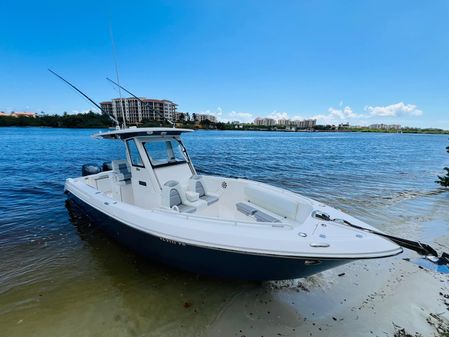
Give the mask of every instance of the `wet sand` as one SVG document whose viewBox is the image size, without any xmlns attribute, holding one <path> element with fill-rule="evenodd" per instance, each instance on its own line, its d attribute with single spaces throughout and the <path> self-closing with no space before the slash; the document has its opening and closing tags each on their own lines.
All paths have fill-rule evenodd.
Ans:
<svg viewBox="0 0 449 337">
<path fill-rule="evenodd" d="M 385 263 L 371 262 L 338 268 L 302 281 L 280 282 L 265 285 L 259 289 L 243 293 L 235 298 L 226 308 L 209 331 L 208 336 L 371 336 L 392 336 L 402 328 L 413 336 L 418 333 L 424 336 L 443 336 L 443 332 L 449 332 L 449 299 L 448 276 L 419 268 L 418 266 L 400 259 L 394 259 Z M 442 322 L 433 322 L 429 324 L 432 314 L 437 316 Z M 439 324 L 443 325 L 440 331 L 436 329 Z M 443 240 L 448 244 L 449 238 Z"/>
<path fill-rule="evenodd" d="M 423 268 L 412 262 L 417 259 L 417 255 L 409 250 L 396 257 L 379 260 L 362 261 L 339 267 L 302 280 L 298 280 L 266 283 L 259 288 L 243 292 L 232 300 L 208 332 L 207 336 L 369 336 L 449 336 L 449 275 Z M 405 228 L 408 222 L 409 237 L 419 238 L 433 245 L 439 251 L 449 251 L 449 238 L 448 195 L 441 194 L 432 197 L 433 202 L 425 202 L 428 211 L 413 215 L 408 220 L 400 220 Z M 393 206 L 393 213 L 404 207 L 409 208 L 413 206 L 417 209 L 423 200 L 413 197 Z M 400 230 L 401 226 L 395 226 L 396 230 L 393 234 L 407 236 L 406 232 Z"/>
<path fill-rule="evenodd" d="M 404 258 L 416 259 L 416 254 L 410 251 L 393 258 L 355 262 L 305 279 L 258 283 L 217 280 L 177 271 L 142 260 L 96 232 L 76 227 L 84 244 L 73 245 L 73 250 L 58 257 L 62 262 L 34 272 L 37 282 L 15 267 L 23 277 L 15 279 L 13 273 L 8 274 L 6 262 L 2 262 L 2 283 L 14 286 L 0 288 L 0 325 L 3 336 L 234 336 L 441 336 L 447 336 L 449 329 L 449 275 L 422 268 Z M 422 239 L 434 245 L 439 251 L 449 251 L 449 226 L 448 193 L 438 193 L 434 195 L 415 196 L 385 205 L 377 220 L 384 221 L 386 216 L 396 214 L 395 223 L 388 225 L 392 234 Z M 26 246 L 22 252 L 14 251 L 15 257 L 27 262 L 34 256 Z M 30 242 L 31 246 L 41 244 L 40 249 L 46 249 L 44 243 Z M 408 208 L 408 216 L 397 216 Z M 48 259 L 54 261 L 49 250 Z"/>
<path fill-rule="evenodd" d="M 414 252 L 405 250 L 403 254 L 392 258 L 377 260 L 361 261 L 339 267 L 302 280 L 298 280 L 266 283 L 258 289 L 243 292 L 234 298 L 227 306 L 208 333 L 209 336 L 407 336 L 449 336 L 449 275 L 424 268 L 413 262 L 419 257 Z M 416 239 L 420 239 L 432 244 L 440 253 L 449 251 L 449 219 L 448 214 L 449 196 L 445 193 L 422 197 L 412 196 L 385 208 L 382 216 L 395 214 L 396 223 L 390 233 Z M 416 212 L 408 212 L 408 217 L 397 217 L 406 208 Z"/>
</svg>

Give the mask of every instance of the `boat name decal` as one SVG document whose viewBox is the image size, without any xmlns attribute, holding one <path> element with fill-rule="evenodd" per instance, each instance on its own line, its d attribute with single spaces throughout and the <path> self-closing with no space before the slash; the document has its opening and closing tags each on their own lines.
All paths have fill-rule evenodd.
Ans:
<svg viewBox="0 0 449 337">
<path fill-rule="evenodd" d="M 159 237 L 160 240 L 167 243 L 173 244 L 175 245 L 186 246 L 186 244 L 185 243 L 173 240 L 161 237 Z"/>
</svg>

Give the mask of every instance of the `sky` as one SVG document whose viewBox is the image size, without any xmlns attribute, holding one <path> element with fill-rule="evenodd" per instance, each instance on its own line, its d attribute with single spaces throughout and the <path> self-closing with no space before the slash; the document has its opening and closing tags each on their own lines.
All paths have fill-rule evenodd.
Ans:
<svg viewBox="0 0 449 337">
<path fill-rule="evenodd" d="M 114 57 L 111 36 L 112 32 L 121 83 L 138 96 L 174 100 L 181 112 L 214 114 L 222 121 L 251 121 L 256 117 L 288 118 L 293 119 L 316 118 L 320 124 L 349 122 L 354 125 L 367 125 L 375 123 L 399 124 L 407 126 L 449 128 L 449 0 L 424 1 L 420 0 L 330 1 L 245 0 L 201 1 L 38 1 L 2 0 L 0 34 L 0 111 L 42 111 L 49 114 L 83 112 L 95 107 L 46 70 L 51 68 L 83 90 L 97 102 L 118 97 L 118 92 L 105 78 L 115 78 Z"/>
</svg>

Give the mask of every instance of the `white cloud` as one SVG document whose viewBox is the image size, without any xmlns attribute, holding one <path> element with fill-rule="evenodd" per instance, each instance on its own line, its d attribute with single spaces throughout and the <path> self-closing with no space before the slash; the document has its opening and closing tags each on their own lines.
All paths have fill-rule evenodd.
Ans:
<svg viewBox="0 0 449 337">
<path fill-rule="evenodd" d="M 400 103 L 393 104 L 386 106 L 366 106 L 364 110 L 372 116 L 389 117 L 395 117 L 407 115 L 412 116 L 420 116 L 423 114 L 422 110 L 418 109 L 416 105 L 412 104 L 406 104 L 403 102 L 398 102 Z"/>
<path fill-rule="evenodd" d="M 353 112 L 353 111 L 351 107 L 349 106 L 345 106 L 344 108 L 340 107 L 339 109 L 334 109 L 336 108 L 331 107 L 328 109 L 329 113 L 329 116 L 333 118 L 340 119 L 351 118 L 355 118 L 360 116 Z"/>
<path fill-rule="evenodd" d="M 286 112 L 281 112 L 273 111 L 272 113 L 267 116 L 267 118 L 271 118 L 276 120 L 277 121 L 283 119 L 289 119 L 288 113 Z"/>
<path fill-rule="evenodd" d="M 207 114 L 215 116 L 219 121 L 224 122 L 230 122 L 236 120 L 247 123 L 247 122 L 251 122 L 255 119 L 253 113 L 232 111 L 227 113 L 223 111 L 222 107 L 218 107 L 213 111 L 208 109 L 208 110 L 196 112 L 194 113 L 199 114 Z"/>
<path fill-rule="evenodd" d="M 342 102 L 340 102 L 340 106 L 341 107 L 337 108 L 332 107 L 328 108 L 328 114 L 319 114 L 311 117 L 312 119 L 316 119 L 318 121 L 326 123 L 331 123 L 345 120 L 353 118 L 356 118 L 367 117 L 361 114 L 354 113 L 351 107 L 349 106 L 343 106 Z"/>
<path fill-rule="evenodd" d="M 229 119 L 232 120 L 238 120 L 242 122 L 252 122 L 254 118 L 254 117 L 252 113 L 245 112 L 241 112 L 231 111 L 228 115 Z"/>
<path fill-rule="evenodd" d="M 215 111 L 209 110 L 209 109 L 205 111 L 197 112 L 195 113 L 198 114 L 205 114 L 212 115 L 218 118 L 222 116 L 223 115 L 223 111 L 221 107 L 217 107 Z"/>
<path fill-rule="evenodd" d="M 418 109 L 416 105 L 412 104 L 406 104 L 402 102 L 385 106 L 365 106 L 364 110 L 366 113 L 359 114 L 354 112 L 350 106 L 343 106 L 343 102 L 340 102 L 339 108 L 330 107 L 328 110 L 328 114 L 320 114 L 310 117 L 318 120 L 317 121 L 328 124 L 337 123 L 350 120 L 351 119 L 357 119 L 359 123 L 363 122 L 367 124 L 369 119 L 379 117 L 389 117 L 412 116 L 420 116 L 423 114 L 422 110 Z"/>
<path fill-rule="evenodd" d="M 205 114 L 210 114 L 216 116 L 219 121 L 228 122 L 236 120 L 246 123 L 251 122 L 257 117 L 265 117 L 272 118 L 276 120 L 285 119 L 297 120 L 310 119 L 315 119 L 321 124 L 336 124 L 356 120 L 358 124 L 368 124 L 378 120 L 381 117 L 419 116 L 423 114 L 422 110 L 418 109 L 416 105 L 412 104 L 406 104 L 402 102 L 385 106 L 365 106 L 364 113 L 360 113 L 354 112 L 350 105 L 344 105 L 341 100 L 338 107 L 329 107 L 326 113 L 319 114 L 312 116 L 307 116 L 295 115 L 291 118 L 287 112 L 280 112 L 274 111 L 267 115 L 257 115 L 247 112 L 240 112 L 234 111 L 228 112 L 224 112 L 221 107 L 217 107 L 215 111 L 208 110 L 196 113 Z"/>
<path fill-rule="evenodd" d="M 93 109 L 80 110 L 82 111 L 78 110 L 72 110 L 72 112 L 67 114 L 86 114 L 90 112 L 90 111 L 97 112 L 98 114 L 99 110 L 95 108 L 91 108 Z"/>
<path fill-rule="evenodd" d="M 275 121 L 278 121 L 284 119 L 297 120 L 301 120 L 305 119 L 303 116 L 299 115 L 295 115 L 291 117 L 288 116 L 290 115 L 286 112 L 280 112 L 274 111 L 265 117 L 270 118 L 277 120 Z"/>
</svg>

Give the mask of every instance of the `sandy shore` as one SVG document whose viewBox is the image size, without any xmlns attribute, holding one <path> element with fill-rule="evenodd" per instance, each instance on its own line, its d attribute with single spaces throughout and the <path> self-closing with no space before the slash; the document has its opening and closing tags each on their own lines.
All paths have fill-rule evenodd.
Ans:
<svg viewBox="0 0 449 337">
<path fill-rule="evenodd" d="M 413 260 L 418 257 L 414 252 L 406 251 L 399 256 L 387 259 L 352 263 L 303 280 L 265 283 L 252 289 L 246 289 L 232 299 L 207 332 L 208 336 L 353 336 L 449 336 L 449 275 L 426 269 L 404 259 L 409 258 Z M 430 241 L 440 251 L 449 251 L 448 222 L 442 220 L 426 219 L 431 221 L 435 233 L 446 232 Z M 441 214 L 434 214 L 441 219 Z M 423 228 L 422 222 L 419 227 Z"/>
</svg>

